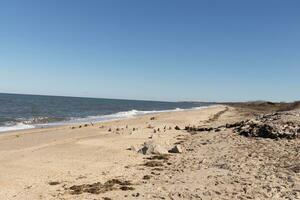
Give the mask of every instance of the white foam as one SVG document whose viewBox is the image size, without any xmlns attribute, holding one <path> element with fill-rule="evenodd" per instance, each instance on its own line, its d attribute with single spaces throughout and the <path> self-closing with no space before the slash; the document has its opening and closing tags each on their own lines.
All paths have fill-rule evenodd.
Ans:
<svg viewBox="0 0 300 200">
<path fill-rule="evenodd" d="M 93 123 L 107 121 L 111 121 L 115 120 L 131 118 L 143 115 L 159 113 L 170 112 L 175 112 L 191 110 L 205 109 L 212 106 L 200 106 L 202 107 L 197 107 L 186 109 L 184 109 L 178 108 L 170 110 L 159 110 L 145 111 L 133 110 L 115 113 L 115 114 L 106 115 L 96 116 L 90 116 L 83 118 L 76 118 L 69 120 L 71 121 L 60 122 L 48 124 L 43 124 L 43 126 L 63 125 L 68 124 L 88 123 Z"/>
<path fill-rule="evenodd" d="M 3 132 L 14 131 L 18 130 L 31 129 L 36 127 L 32 125 L 22 124 L 24 123 L 19 123 L 17 124 L 12 126 L 8 126 L 0 127 L 0 132 Z"/>
<path fill-rule="evenodd" d="M 94 116 L 88 116 L 84 118 L 72 118 L 71 120 L 67 121 L 58 122 L 46 124 L 41 124 L 35 125 L 38 127 L 53 126 L 70 124 L 87 123 L 94 123 L 107 121 L 111 121 L 115 120 L 131 118 L 143 115 L 159 113 L 166 112 L 170 112 L 181 111 L 184 109 L 175 108 L 177 109 L 171 110 L 162 110 L 156 111 L 158 110 L 149 111 L 145 111 L 133 110 L 115 113 L 115 114 L 106 115 Z"/>
</svg>

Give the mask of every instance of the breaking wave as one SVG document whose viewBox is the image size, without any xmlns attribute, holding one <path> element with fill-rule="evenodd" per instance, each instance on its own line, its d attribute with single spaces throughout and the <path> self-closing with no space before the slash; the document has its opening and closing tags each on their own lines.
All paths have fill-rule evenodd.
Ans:
<svg viewBox="0 0 300 200">
<path fill-rule="evenodd" d="M 0 132 L 4 132 L 20 130 L 37 128 L 55 126 L 72 124 L 85 123 L 93 123 L 107 121 L 117 120 L 122 119 L 131 118 L 143 115 L 159 113 L 168 112 L 174 112 L 187 110 L 204 109 L 202 108 L 212 107 L 210 106 L 203 106 L 199 107 L 196 107 L 188 109 L 182 109 L 178 108 L 171 110 L 159 110 L 147 111 L 133 110 L 121 112 L 118 112 L 114 114 L 94 116 L 89 116 L 81 118 L 70 118 L 48 117 L 37 117 L 29 119 L 17 119 L 14 121 L 6 122 L 5 124 L 1 123 L 0 126 Z"/>
</svg>

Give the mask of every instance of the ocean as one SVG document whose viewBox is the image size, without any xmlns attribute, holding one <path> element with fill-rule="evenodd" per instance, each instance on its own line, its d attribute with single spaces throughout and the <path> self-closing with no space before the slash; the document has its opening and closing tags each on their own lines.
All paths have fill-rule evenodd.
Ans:
<svg viewBox="0 0 300 200">
<path fill-rule="evenodd" d="M 130 100 L 96 98 L 67 97 L 55 96 L 8 94 L 0 93 L 0 132 L 44 127 L 71 124 L 85 123 L 106 121 L 133 117 L 153 113 L 184 110 L 189 109 L 198 109 L 207 106 L 213 105 L 213 103 L 193 102 L 168 102 L 152 101 Z"/>
</svg>

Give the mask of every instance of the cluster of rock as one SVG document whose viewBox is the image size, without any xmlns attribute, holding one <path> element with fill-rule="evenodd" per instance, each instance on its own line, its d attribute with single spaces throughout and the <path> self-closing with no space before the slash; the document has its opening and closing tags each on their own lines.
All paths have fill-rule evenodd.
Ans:
<svg viewBox="0 0 300 200">
<path fill-rule="evenodd" d="M 150 155 L 155 154 L 162 155 L 170 153 L 182 153 L 183 151 L 183 147 L 180 145 L 176 145 L 172 148 L 169 150 L 168 150 L 160 145 L 153 142 L 146 142 L 139 148 L 133 146 L 129 148 L 130 150 L 135 151 L 141 154 L 146 155 Z"/>
<path fill-rule="evenodd" d="M 233 128 L 234 132 L 247 137 L 258 137 L 276 139 L 283 139 L 281 138 L 290 139 L 294 139 L 300 136 L 300 128 L 299 124 L 291 121 L 284 121 L 282 116 L 291 115 L 288 113 L 281 113 L 275 112 L 277 113 L 273 113 L 259 116 L 254 119 L 246 120 L 220 126 L 216 127 L 205 127 L 185 126 L 185 130 L 193 134 L 194 133 L 207 131 L 208 132 L 212 131 L 217 132 L 221 131 L 223 129 L 229 129 Z"/>
<path fill-rule="evenodd" d="M 278 123 L 267 123 L 262 121 L 256 120 L 245 120 L 247 121 L 242 121 L 238 123 L 231 125 L 234 129 L 235 132 L 241 135 L 248 137 L 258 137 L 276 139 L 280 139 L 284 138 L 289 139 L 294 139 L 300 136 L 300 126 L 293 123 L 294 122 Z"/>
</svg>

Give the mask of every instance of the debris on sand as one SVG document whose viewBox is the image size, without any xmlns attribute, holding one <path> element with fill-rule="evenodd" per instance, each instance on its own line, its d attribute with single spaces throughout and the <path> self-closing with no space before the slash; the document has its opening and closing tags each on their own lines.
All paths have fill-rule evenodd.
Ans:
<svg viewBox="0 0 300 200">
<path fill-rule="evenodd" d="M 57 181 L 50 181 L 52 182 L 47 183 L 52 186 L 57 185 L 59 185 L 61 183 Z"/>
<path fill-rule="evenodd" d="M 146 161 L 148 162 L 144 163 L 144 166 L 151 167 L 159 167 L 163 166 L 163 163 L 159 161 L 153 161 L 155 160 L 151 161 Z"/>
<path fill-rule="evenodd" d="M 71 194 L 76 195 L 84 193 L 97 194 L 104 193 L 109 191 L 118 190 L 134 190 L 130 181 L 124 181 L 116 179 L 112 179 L 107 181 L 103 184 L 99 182 L 94 183 L 92 184 L 74 185 L 67 189 L 70 190 L 70 191 Z"/>
<path fill-rule="evenodd" d="M 143 180 L 147 180 L 151 179 L 151 176 L 149 175 L 144 175 L 143 178 Z"/>
<path fill-rule="evenodd" d="M 103 200 L 113 200 L 111 198 L 107 197 L 102 197 Z"/>
<path fill-rule="evenodd" d="M 185 129 L 186 131 L 191 132 L 205 132 L 205 131 L 209 132 L 214 130 L 214 128 L 212 127 L 200 127 L 190 126 L 186 126 Z"/>
<path fill-rule="evenodd" d="M 169 159 L 171 155 L 169 154 L 161 154 L 159 155 L 154 155 L 150 157 L 149 157 L 145 159 L 152 160 L 164 160 L 165 161 Z"/>
</svg>

